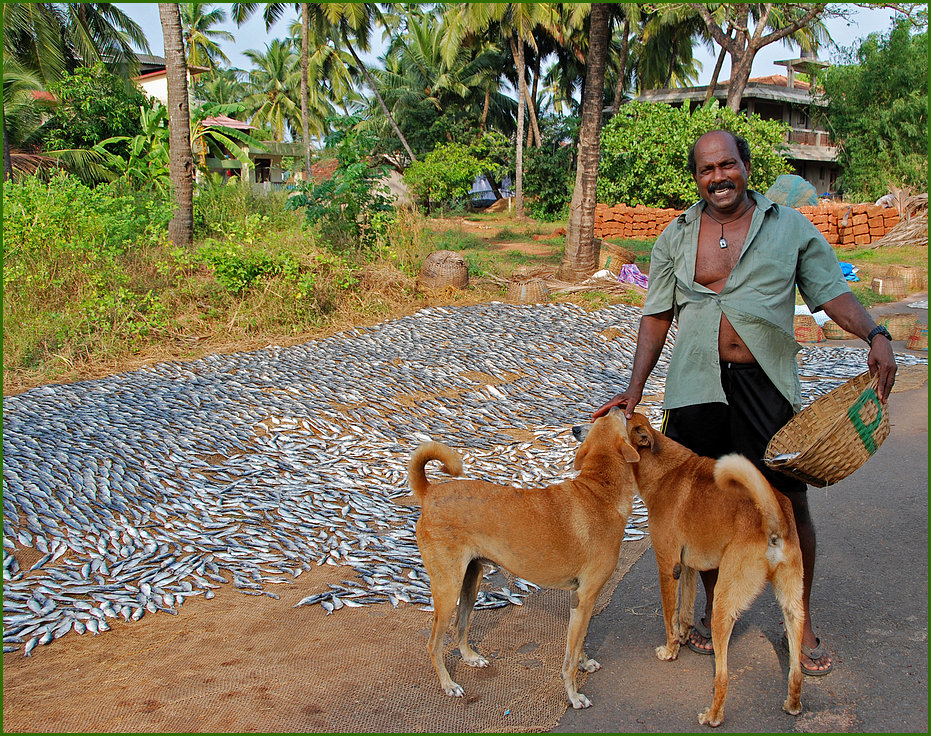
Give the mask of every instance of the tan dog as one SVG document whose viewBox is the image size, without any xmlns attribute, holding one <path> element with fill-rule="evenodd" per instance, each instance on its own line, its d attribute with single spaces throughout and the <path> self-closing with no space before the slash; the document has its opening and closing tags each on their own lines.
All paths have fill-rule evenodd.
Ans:
<svg viewBox="0 0 931 736">
<path fill-rule="evenodd" d="M 423 469 L 428 461 L 440 460 L 449 474 L 462 474 L 462 460 L 453 450 L 437 442 L 426 442 L 414 452 L 409 465 L 410 484 L 423 509 L 416 526 L 417 540 L 431 584 L 434 612 L 428 650 L 443 689 L 450 696 L 462 696 L 465 690 L 451 679 L 443 660 L 443 635 L 455 609 L 459 651 L 466 664 L 475 667 L 487 667 L 488 661 L 472 649 L 468 641 L 469 620 L 482 576 L 482 563 L 490 561 L 539 586 L 571 590 L 569 627 L 562 676 L 570 703 L 577 709 L 591 706 L 590 700 L 575 689 L 575 668 L 593 673 L 601 665 L 584 654 L 583 643 L 597 596 L 616 567 L 627 520 L 632 510 L 633 484 L 631 472 L 621 453 L 636 457 L 624 434 L 624 423 L 616 414 L 597 420 L 575 456 L 574 468 L 580 472 L 575 479 L 537 489 L 520 489 L 477 480 L 455 480 L 430 484 Z"/>
<path fill-rule="evenodd" d="M 631 464 L 638 491 L 647 508 L 650 534 L 657 559 L 667 643 L 655 650 L 662 660 L 674 660 L 692 627 L 697 571 L 718 569 L 711 628 L 715 660 L 714 696 L 712 706 L 699 715 L 699 723 L 715 726 L 722 724 L 728 683 L 727 650 L 734 622 L 770 581 L 782 609 L 790 648 L 787 698 L 782 708 L 794 716 L 801 712 L 800 692 L 802 679 L 800 655 L 803 621 L 803 571 L 801 553 L 790 500 L 774 490 L 751 461 L 739 455 L 729 455 L 717 460 L 701 457 L 652 428 L 646 417 L 636 412 L 626 424 L 627 434 L 640 459 Z M 681 598 L 676 583 L 681 576 Z"/>
</svg>

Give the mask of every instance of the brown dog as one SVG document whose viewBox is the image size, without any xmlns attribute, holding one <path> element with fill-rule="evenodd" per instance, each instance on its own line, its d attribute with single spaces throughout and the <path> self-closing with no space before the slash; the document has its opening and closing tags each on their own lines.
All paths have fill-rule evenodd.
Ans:
<svg viewBox="0 0 931 736">
<path fill-rule="evenodd" d="M 443 689 L 450 696 L 462 696 L 465 690 L 451 679 L 443 659 L 443 635 L 455 609 L 459 652 L 468 666 L 487 667 L 488 661 L 472 649 L 467 639 L 470 616 L 482 577 L 482 563 L 490 561 L 537 585 L 570 590 L 570 618 L 562 676 L 569 699 L 575 709 L 589 707 L 592 702 L 575 688 L 575 668 L 593 673 L 601 665 L 584 654 L 583 644 L 596 598 L 615 568 L 633 500 L 633 476 L 622 452 L 632 459 L 637 455 L 626 440 L 623 421 L 616 414 L 597 420 L 576 455 L 574 464 L 578 477 L 539 489 L 520 489 L 477 480 L 455 480 L 430 484 L 423 469 L 428 461 L 440 460 L 449 474 L 462 474 L 462 460 L 453 450 L 437 442 L 426 442 L 414 452 L 409 465 L 409 482 L 423 509 L 415 530 L 424 565 L 430 577 L 434 614 L 428 650 Z"/>
<path fill-rule="evenodd" d="M 790 500 L 774 490 L 755 466 L 743 456 L 729 455 L 717 460 L 701 457 L 652 428 L 646 417 L 636 412 L 626 424 L 626 434 L 640 457 L 631 466 L 639 494 L 647 507 L 650 533 L 658 566 L 667 644 L 655 649 L 659 659 L 674 660 L 691 627 L 698 570 L 718 570 L 711 627 L 715 661 L 714 696 L 712 706 L 699 715 L 699 723 L 714 726 L 722 724 L 728 683 L 727 650 L 734 622 L 770 581 L 782 609 L 790 648 L 788 694 L 782 708 L 793 716 L 800 713 L 803 574 L 801 553 Z"/>
</svg>

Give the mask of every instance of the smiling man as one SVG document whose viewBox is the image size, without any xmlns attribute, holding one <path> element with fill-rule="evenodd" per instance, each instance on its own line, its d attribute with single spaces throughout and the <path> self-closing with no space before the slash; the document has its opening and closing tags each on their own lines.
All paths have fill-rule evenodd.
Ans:
<svg viewBox="0 0 931 736">
<path fill-rule="evenodd" d="M 752 157 L 747 141 L 728 131 L 714 130 L 698 138 L 689 155 L 688 165 L 702 199 L 673 221 L 658 238 L 652 250 L 647 292 L 629 387 L 594 411 L 596 419 L 614 406 L 622 407 L 629 419 L 642 397 L 643 388 L 658 359 L 673 319 L 677 320 L 678 332 L 665 383 L 663 433 L 702 455 L 716 458 L 735 451 L 748 457 L 792 504 L 803 557 L 805 618 L 801 669 L 808 675 L 826 675 L 833 667 L 831 656 L 812 630 L 810 600 L 816 549 L 815 530 L 809 513 L 806 484 L 767 468 L 762 460 L 769 440 L 802 407 L 793 326 L 796 287 L 812 311 L 824 310 L 838 325 L 869 342 L 868 368 L 879 375 L 878 397 L 885 403 L 897 372 L 889 333 L 875 323 L 850 291 L 834 253 L 818 230 L 798 210 L 778 205 L 748 188 Z M 705 614 L 691 630 L 688 645 L 695 652 L 713 654 L 710 627 L 717 570 L 701 572 L 706 595 Z"/>
</svg>

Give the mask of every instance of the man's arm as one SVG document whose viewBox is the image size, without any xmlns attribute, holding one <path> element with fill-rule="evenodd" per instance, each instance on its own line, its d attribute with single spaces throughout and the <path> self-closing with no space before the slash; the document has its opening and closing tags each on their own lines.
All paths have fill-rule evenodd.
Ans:
<svg viewBox="0 0 931 736">
<path fill-rule="evenodd" d="M 673 317 L 673 310 L 668 310 L 657 314 L 645 315 L 641 318 L 631 378 L 627 389 L 595 410 L 592 418 L 599 418 L 615 405 L 623 408 L 628 419 L 632 417 L 634 410 L 641 398 L 646 381 L 656 364 L 662 351 Z"/>
<path fill-rule="evenodd" d="M 865 341 L 876 324 L 865 309 L 851 292 L 847 292 L 825 303 L 823 308 L 830 318 L 846 331 L 853 333 Z M 873 338 L 868 357 L 868 365 L 871 375 L 878 375 L 878 384 L 877 393 L 882 402 L 886 401 L 894 383 L 897 366 L 894 358 L 891 342 L 886 338 L 879 335 Z"/>
</svg>

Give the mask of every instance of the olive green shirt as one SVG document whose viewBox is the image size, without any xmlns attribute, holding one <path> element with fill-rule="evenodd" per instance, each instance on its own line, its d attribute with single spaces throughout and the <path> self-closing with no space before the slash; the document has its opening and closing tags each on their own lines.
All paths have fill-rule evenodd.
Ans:
<svg viewBox="0 0 931 736">
<path fill-rule="evenodd" d="M 796 209 L 778 205 L 754 191 L 747 192 L 757 203 L 743 249 L 720 294 L 694 281 L 701 213 L 706 205 L 700 200 L 666 227 L 652 248 L 648 289 L 643 310 L 644 316 L 672 310 L 677 323 L 677 335 L 666 379 L 664 409 L 713 402 L 727 403 L 721 384 L 718 336 L 722 312 L 768 376 L 797 412 L 802 407 L 796 356 L 801 346 L 794 340 L 795 286 L 812 312 L 820 310 L 826 302 L 850 290 L 832 249 L 814 225 Z"/>
</svg>

